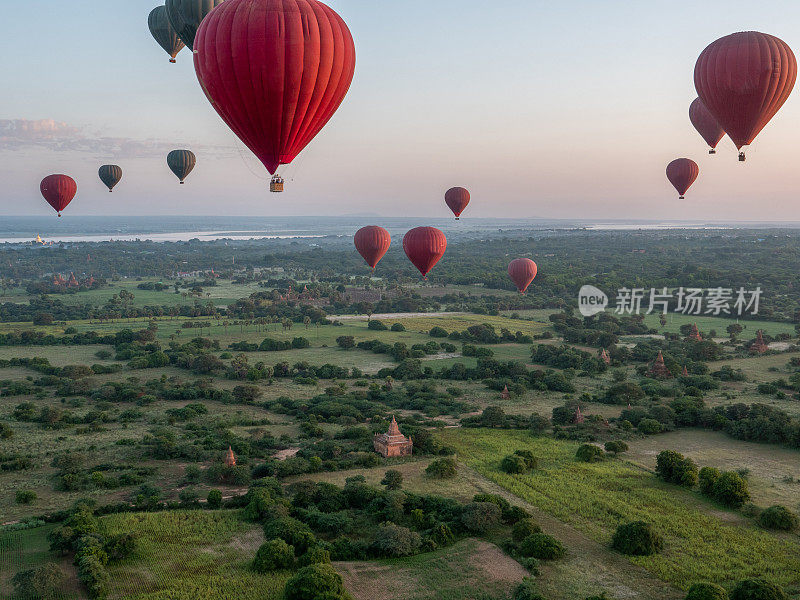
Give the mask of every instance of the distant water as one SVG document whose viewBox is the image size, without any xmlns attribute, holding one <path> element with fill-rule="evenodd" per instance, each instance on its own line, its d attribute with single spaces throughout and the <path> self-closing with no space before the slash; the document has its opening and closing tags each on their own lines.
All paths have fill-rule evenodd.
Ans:
<svg viewBox="0 0 800 600">
<path fill-rule="evenodd" d="M 394 235 L 401 235 L 413 227 L 427 225 L 438 227 L 450 235 L 485 233 L 584 229 L 594 231 L 610 230 L 735 229 L 778 228 L 791 229 L 800 227 L 798 223 L 721 223 L 634 221 L 553 220 L 529 219 L 462 219 L 384 218 L 372 216 L 320 217 L 213 217 L 206 216 L 86 217 L 65 215 L 62 219 L 55 217 L 0 217 L 0 243 L 22 243 L 32 241 L 38 234 L 46 241 L 80 242 L 125 241 L 141 239 L 163 242 L 175 242 L 196 239 L 207 241 L 223 239 L 239 240 L 264 239 L 317 238 L 328 236 L 350 236 L 359 228 L 366 225 L 379 224 L 385 227 Z"/>
</svg>

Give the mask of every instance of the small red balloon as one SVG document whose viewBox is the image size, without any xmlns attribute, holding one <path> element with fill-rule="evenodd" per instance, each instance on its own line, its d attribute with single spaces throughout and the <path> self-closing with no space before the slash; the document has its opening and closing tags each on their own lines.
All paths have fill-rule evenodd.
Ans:
<svg viewBox="0 0 800 600">
<path fill-rule="evenodd" d="M 368 226 L 361 229 L 355 234 L 354 241 L 357 250 L 371 268 L 374 269 L 389 249 L 391 245 L 391 236 L 387 230 L 378 226 Z"/>
<path fill-rule="evenodd" d="M 512 261 L 508 267 L 508 275 L 517 287 L 520 293 L 525 293 L 529 286 L 536 277 L 538 270 L 536 263 L 530 259 L 526 258 L 519 258 Z"/>
<path fill-rule="evenodd" d="M 690 121 L 706 142 L 711 149 L 710 154 L 716 153 L 716 148 L 718 144 L 724 136 L 725 132 L 705 106 L 700 98 L 696 98 L 690 106 L 689 113 Z"/>
<path fill-rule="evenodd" d="M 444 255 L 447 245 L 447 239 L 443 232 L 433 227 L 419 227 L 408 231 L 403 240 L 403 248 L 410 261 L 421 273 L 425 277 Z"/>
<path fill-rule="evenodd" d="M 45 199 L 59 214 L 67 207 L 74 198 L 77 192 L 77 184 L 71 177 L 61 174 L 55 174 L 44 178 L 40 185 L 40 189 L 41 193 Z"/>
<path fill-rule="evenodd" d="M 466 189 L 462 187 L 454 187 L 447 191 L 445 195 L 445 202 L 454 214 L 457 220 L 468 205 L 471 199 L 470 192 Z"/>
<path fill-rule="evenodd" d="M 684 199 L 685 194 L 698 177 L 699 173 L 699 167 L 695 162 L 687 158 L 680 158 L 673 161 L 667 166 L 666 173 L 668 179 L 679 193 L 680 199 Z"/>
</svg>

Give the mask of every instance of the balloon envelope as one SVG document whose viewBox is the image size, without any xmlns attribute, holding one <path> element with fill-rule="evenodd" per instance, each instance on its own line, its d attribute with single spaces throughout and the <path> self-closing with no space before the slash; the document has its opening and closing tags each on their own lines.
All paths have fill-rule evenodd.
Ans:
<svg viewBox="0 0 800 600">
<path fill-rule="evenodd" d="M 425 277 L 444 255 L 447 245 L 447 240 L 443 232 L 433 227 L 420 227 L 410 230 L 403 238 L 403 248 L 410 261 L 421 273 Z"/>
<path fill-rule="evenodd" d="M 388 231 L 381 227 L 375 226 L 368 226 L 359 230 L 355 235 L 354 240 L 355 246 L 360 255 L 364 258 L 369 265 L 373 270 L 389 249 L 391 244 L 391 237 Z"/>
<path fill-rule="evenodd" d="M 109 192 L 112 192 L 114 187 L 117 185 L 122 178 L 123 173 L 121 167 L 114 165 L 104 165 L 100 167 L 98 174 L 101 181 L 109 188 Z"/>
<path fill-rule="evenodd" d="M 170 63 L 176 63 L 175 57 L 183 49 L 184 45 L 171 25 L 168 19 L 165 6 L 159 6 L 152 10 L 149 16 L 148 21 L 149 28 L 152 35 L 157 42 L 170 56 Z"/>
<path fill-rule="evenodd" d="M 352 81 L 355 69 L 355 45 L 348 27 L 337 13 L 318 0 L 226 0 L 203 20 L 196 35 L 194 61 L 197 77 L 206 95 L 219 115 L 248 148 L 260 159 L 270 173 L 274 174 L 280 165 L 291 163 L 329 121 L 344 99 Z"/>
<path fill-rule="evenodd" d="M 731 138 L 739 149 L 751 143 L 786 101 L 794 86 L 797 76 L 797 62 L 791 48 L 779 38 L 763 33 L 750 31 L 737 33 L 718 39 L 703 50 L 696 63 L 694 74 L 695 87 L 701 100 L 722 128 Z"/>
<path fill-rule="evenodd" d="M 537 274 L 538 270 L 536 263 L 530 259 L 526 258 L 520 258 L 512 261 L 508 267 L 508 272 L 509 276 L 517 287 L 520 293 L 524 293 L 535 278 Z"/>
<path fill-rule="evenodd" d="M 456 217 L 458 219 L 469 203 L 471 198 L 468 190 L 462 187 L 454 187 L 447 191 L 445 195 L 445 201 Z"/>
<path fill-rule="evenodd" d="M 667 166 L 666 173 L 668 179 L 676 189 L 682 199 L 687 191 L 696 180 L 699 174 L 699 167 L 695 162 L 687 158 L 680 158 L 673 161 Z"/>
<path fill-rule="evenodd" d="M 77 184 L 71 177 L 61 174 L 54 174 L 44 178 L 40 184 L 40 189 L 41 193 L 45 199 L 59 214 L 68 206 L 75 196 L 77 192 Z"/>
<path fill-rule="evenodd" d="M 697 98 L 690 104 L 689 115 L 691 123 L 704 139 L 711 149 L 715 149 L 725 134 L 725 132 L 705 106 L 700 98 Z"/>
<path fill-rule="evenodd" d="M 174 150 L 168 154 L 167 161 L 168 166 L 179 179 L 182 185 L 185 179 L 192 171 L 196 164 L 196 158 L 193 152 L 186 150 Z"/>
<path fill-rule="evenodd" d="M 217 5 L 221 4 L 223 0 L 166 0 L 166 5 L 167 14 L 170 24 L 181 40 L 192 51 L 197 29 L 203 20 Z"/>
</svg>

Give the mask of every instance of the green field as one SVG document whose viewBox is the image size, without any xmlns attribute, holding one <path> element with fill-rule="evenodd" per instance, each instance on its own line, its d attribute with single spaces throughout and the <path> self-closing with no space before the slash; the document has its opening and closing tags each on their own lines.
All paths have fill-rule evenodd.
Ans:
<svg viewBox="0 0 800 600">
<path fill-rule="evenodd" d="M 666 552 L 652 557 L 632 558 L 631 562 L 643 567 L 663 580 L 686 590 L 694 582 L 704 580 L 727 584 L 746 577 L 763 576 L 795 592 L 800 592 L 800 538 L 780 536 L 765 532 L 736 514 L 710 504 L 696 494 L 661 482 L 650 473 L 624 460 L 613 460 L 592 464 L 575 462 L 574 456 L 578 444 L 533 437 L 523 432 L 472 430 L 447 430 L 438 434 L 441 441 L 456 448 L 460 459 L 483 475 L 519 497 L 604 544 L 608 544 L 615 527 L 624 522 L 638 520 L 650 521 L 666 539 Z M 499 463 L 502 457 L 520 448 L 529 449 L 539 457 L 541 468 L 528 475 L 508 475 L 499 470 Z"/>
</svg>

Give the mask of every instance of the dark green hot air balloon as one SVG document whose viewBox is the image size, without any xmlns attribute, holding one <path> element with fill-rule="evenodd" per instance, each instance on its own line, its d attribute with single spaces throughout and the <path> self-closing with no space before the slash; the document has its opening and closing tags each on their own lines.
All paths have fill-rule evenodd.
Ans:
<svg viewBox="0 0 800 600">
<path fill-rule="evenodd" d="M 117 185 L 122 178 L 123 173 L 121 167 L 114 165 L 102 165 L 99 170 L 99 176 L 102 182 L 109 188 L 109 192 L 113 192 L 113 188 Z"/>
<path fill-rule="evenodd" d="M 184 180 L 191 172 L 196 164 L 196 157 L 190 150 L 175 150 L 170 152 L 167 158 L 167 164 L 172 171 L 180 180 L 180 184 L 184 184 Z"/>
<path fill-rule="evenodd" d="M 206 15 L 224 0 L 166 0 L 166 5 L 167 15 L 172 27 L 186 46 L 192 51 L 197 30 Z"/>
<path fill-rule="evenodd" d="M 152 35 L 157 42 L 170 56 L 170 62 L 175 63 L 177 54 L 183 49 L 184 45 L 171 25 L 167 16 L 166 6 L 159 6 L 152 10 L 148 19 L 148 24 Z"/>
</svg>

